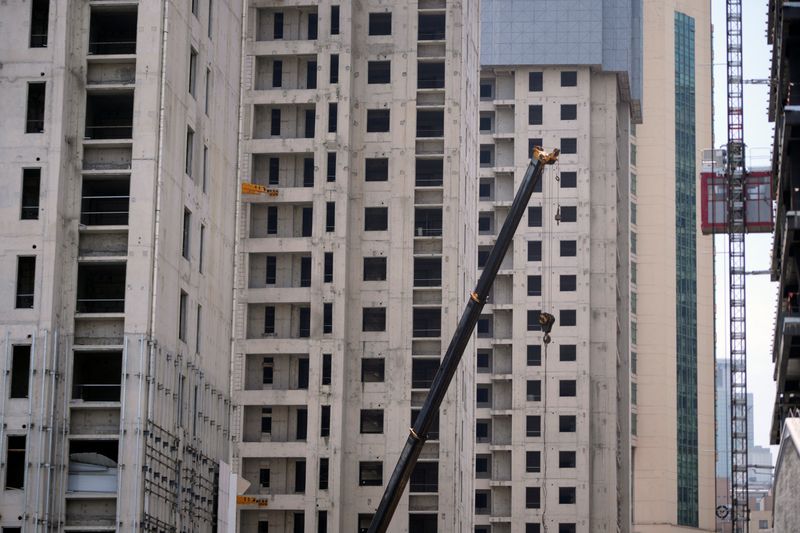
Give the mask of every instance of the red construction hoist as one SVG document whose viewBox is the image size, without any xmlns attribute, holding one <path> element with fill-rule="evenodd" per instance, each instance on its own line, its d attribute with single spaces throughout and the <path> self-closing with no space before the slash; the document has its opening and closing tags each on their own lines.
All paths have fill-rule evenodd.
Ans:
<svg viewBox="0 0 800 533">
<path fill-rule="evenodd" d="M 749 518 L 747 407 L 746 314 L 745 281 L 746 277 L 745 256 L 746 209 L 745 203 L 746 180 L 743 126 L 742 0 L 726 0 L 727 54 L 727 116 L 728 126 L 726 178 L 728 187 L 727 194 L 728 249 L 730 324 L 730 417 L 731 487 L 729 515 L 732 523 L 732 533 L 747 533 Z"/>
</svg>

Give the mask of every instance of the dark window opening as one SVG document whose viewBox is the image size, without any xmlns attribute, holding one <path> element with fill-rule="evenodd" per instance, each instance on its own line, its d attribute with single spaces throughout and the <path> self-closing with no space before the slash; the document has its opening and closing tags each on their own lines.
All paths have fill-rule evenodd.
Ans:
<svg viewBox="0 0 800 533">
<path fill-rule="evenodd" d="M 297 408 L 296 425 L 296 436 L 297 440 L 303 441 L 307 439 L 307 431 L 308 413 L 306 408 Z"/>
<path fill-rule="evenodd" d="M 299 459 L 295 461 L 295 493 L 304 493 L 306 484 L 305 480 L 306 476 L 306 461 L 303 459 Z M 294 514 L 297 516 L 298 512 Z"/>
<path fill-rule="evenodd" d="M 422 89 L 430 89 L 445 88 L 445 64 L 442 62 L 418 62 L 417 83 L 417 88 Z"/>
<path fill-rule="evenodd" d="M 320 437 L 330 437 L 331 407 L 328 405 L 321 406 L 320 427 Z"/>
<path fill-rule="evenodd" d="M 446 18 L 445 14 L 419 14 L 418 19 L 418 39 L 421 41 L 429 41 L 444 40 L 446 33 Z"/>
<path fill-rule="evenodd" d="M 305 533 L 305 517 L 304 512 L 293 512 L 293 533 Z"/>
<path fill-rule="evenodd" d="M 428 258 L 416 257 L 414 260 L 414 287 L 439 287 L 442 283 L 442 263 L 441 258 Z"/>
<path fill-rule="evenodd" d="M 39 215 L 41 177 L 41 168 L 28 168 L 23 169 L 20 220 L 37 220 Z"/>
<path fill-rule="evenodd" d="M 329 458 L 320 458 L 319 463 L 319 476 L 318 485 L 320 490 L 328 490 L 329 466 Z"/>
<path fill-rule="evenodd" d="M 391 61 L 368 61 L 368 84 L 388 84 L 391 80 Z"/>
<path fill-rule="evenodd" d="M 576 380 L 559 380 L 559 397 L 575 397 L 577 385 L 576 384 Z"/>
<path fill-rule="evenodd" d="M 538 415 L 530 415 L 526 417 L 526 437 L 541 437 L 541 417 Z"/>
<path fill-rule="evenodd" d="M 385 281 L 387 277 L 387 259 L 384 257 L 365 257 L 363 263 L 363 281 Z"/>
<path fill-rule="evenodd" d="M 482 115 L 479 119 L 479 132 L 491 132 L 492 128 L 492 115 Z"/>
<path fill-rule="evenodd" d="M 273 16 L 273 38 L 277 40 L 278 39 L 283 39 L 284 33 L 284 14 L 281 12 L 276 12 Z"/>
<path fill-rule="evenodd" d="M 577 71 L 561 71 L 561 87 L 573 87 L 577 86 Z"/>
<path fill-rule="evenodd" d="M 526 354 L 527 358 L 527 366 L 541 366 L 542 361 L 541 352 L 541 345 L 528 345 Z"/>
<path fill-rule="evenodd" d="M 178 336 L 179 340 L 186 342 L 187 336 L 187 324 L 188 294 L 182 290 L 179 292 L 179 307 Z M 181 378 L 181 391 L 183 384 L 183 378 Z M 182 416 L 183 411 L 179 410 Z"/>
<path fill-rule="evenodd" d="M 384 382 L 385 376 L 385 362 L 383 358 L 363 358 L 361 361 L 361 381 L 365 383 L 370 382 Z"/>
<path fill-rule="evenodd" d="M 528 380 L 526 383 L 526 397 L 527 401 L 541 401 L 542 397 L 542 387 L 541 380 Z"/>
<path fill-rule="evenodd" d="M 383 482 L 383 464 L 379 461 L 372 461 L 368 462 L 359 462 L 359 486 L 381 486 Z"/>
<path fill-rule="evenodd" d="M 360 413 L 360 433 L 365 434 L 379 434 L 383 433 L 383 423 L 384 421 L 383 410 L 379 409 L 362 409 Z"/>
<path fill-rule="evenodd" d="M 300 259 L 300 287 L 311 287 L 311 256 L 302 256 Z"/>
<path fill-rule="evenodd" d="M 532 206 L 528 208 L 528 227 L 542 227 L 542 206 Z"/>
<path fill-rule="evenodd" d="M 490 442 L 491 438 L 491 420 L 476 420 L 476 443 L 485 443 Z"/>
<path fill-rule="evenodd" d="M 333 275 L 334 265 L 333 261 L 334 257 L 332 252 L 324 252 L 324 268 L 323 283 L 329 283 L 333 281 Z"/>
<path fill-rule="evenodd" d="M 527 153 L 528 157 L 532 157 L 533 151 L 535 147 L 542 147 L 543 145 L 543 139 L 541 138 L 529 138 L 528 143 L 528 151 Z"/>
<path fill-rule="evenodd" d="M 575 415 L 560 415 L 559 418 L 559 432 L 575 432 L 577 423 Z"/>
<path fill-rule="evenodd" d="M 128 139 L 132 138 L 134 95 L 133 91 L 124 93 L 104 94 L 87 93 L 86 107 L 85 138 L 90 139 Z"/>
<path fill-rule="evenodd" d="M 391 31 L 392 13 L 369 13 L 368 34 L 371 35 L 391 35 Z"/>
<path fill-rule="evenodd" d="M 89 54 L 105 55 L 120 54 L 136 54 L 137 28 L 137 7 L 126 7 L 122 9 L 102 9 L 92 8 L 91 13 L 89 39 Z"/>
<path fill-rule="evenodd" d="M 340 5 L 331 5 L 330 35 L 338 35 L 340 32 Z"/>
<path fill-rule="evenodd" d="M 577 206 L 560 206 L 560 222 L 568 223 L 577 221 Z"/>
<path fill-rule="evenodd" d="M 329 302 L 325 302 L 323 305 L 323 334 L 328 334 L 332 333 L 333 327 L 333 303 Z"/>
<path fill-rule="evenodd" d="M 428 389 L 432 385 L 434 377 L 440 365 L 439 359 L 434 359 L 412 358 L 412 389 Z"/>
<path fill-rule="evenodd" d="M 34 48 L 47 47 L 48 39 L 49 17 L 49 10 L 50 0 L 33 0 L 32 4 L 29 47 Z"/>
<path fill-rule="evenodd" d="M 365 158 L 365 170 L 364 177 L 366 182 L 388 181 L 389 166 L 389 162 L 388 158 Z"/>
<path fill-rule="evenodd" d="M 543 105 L 530 105 L 528 109 L 528 125 L 541 125 L 543 122 Z"/>
<path fill-rule="evenodd" d="M 560 275 L 560 291 L 565 292 L 572 292 L 576 291 L 576 275 Z"/>
<path fill-rule="evenodd" d="M 444 111 L 417 110 L 417 126 L 416 133 L 417 137 L 421 138 L 444 137 Z"/>
<path fill-rule="evenodd" d="M 539 322 L 539 318 L 541 313 L 540 310 L 527 310 L 527 331 L 541 331 L 541 325 Z"/>
<path fill-rule="evenodd" d="M 191 211 L 185 208 L 184 210 L 182 224 L 182 235 L 181 254 L 184 259 L 190 259 L 191 228 Z"/>
<path fill-rule="evenodd" d="M 526 487 L 525 498 L 525 507 L 528 509 L 539 509 L 541 505 L 541 491 L 540 487 Z"/>
<path fill-rule="evenodd" d="M 265 267 L 266 272 L 265 277 L 265 283 L 268 285 L 272 285 L 276 283 L 277 265 L 277 257 L 270 255 L 271 256 L 266 256 L 265 261 L 266 264 Z"/>
<path fill-rule="evenodd" d="M 576 468 L 576 451 L 559 451 L 559 468 Z"/>
<path fill-rule="evenodd" d="M 443 159 L 417 159 L 415 167 L 415 185 L 419 187 L 435 187 L 442 186 L 443 182 Z"/>
<path fill-rule="evenodd" d="M 261 468 L 259 471 L 259 483 L 260 487 L 265 488 L 269 488 L 271 479 L 271 473 L 270 469 L 266 468 Z"/>
<path fill-rule="evenodd" d="M 428 431 L 428 440 L 439 440 L 439 416 L 438 411 L 434 416 L 432 422 Z M 413 427 L 420 412 L 420 409 L 412 409 L 411 412 L 410 427 Z"/>
<path fill-rule="evenodd" d="M 441 208 L 417 208 L 415 211 L 415 236 L 422 237 L 441 237 L 443 229 L 443 217 Z"/>
<path fill-rule="evenodd" d="M 529 275 L 527 278 L 527 292 L 528 296 L 541 296 L 542 292 L 542 275 Z"/>
<path fill-rule="evenodd" d="M 409 484 L 411 493 L 434 493 L 438 491 L 438 462 L 422 461 L 424 462 L 417 462 L 412 472 Z M 419 531 L 415 529 L 411 531 Z"/>
<path fill-rule="evenodd" d="M 328 116 L 328 133 L 336 133 L 338 126 L 338 103 L 329 103 Z"/>
<path fill-rule="evenodd" d="M 269 335 L 275 334 L 275 306 L 265 306 L 264 311 L 264 334 Z"/>
<path fill-rule="evenodd" d="M 561 148 L 561 154 L 577 154 L 577 138 L 561 138 L 560 144 Z"/>
<path fill-rule="evenodd" d="M 120 397 L 122 374 L 122 354 L 118 352 L 75 352 L 73 358 L 72 399 L 87 402 L 120 402 Z"/>
<path fill-rule="evenodd" d="M 475 490 L 475 513 L 481 515 L 485 515 L 490 513 L 491 492 L 487 490 Z"/>
<path fill-rule="evenodd" d="M 318 37 L 318 17 L 317 13 L 308 13 L 308 40 L 316 40 Z"/>
<path fill-rule="evenodd" d="M 364 231 L 386 231 L 388 228 L 388 207 L 366 207 L 364 215 Z"/>
<path fill-rule="evenodd" d="M 369 332 L 378 332 L 386 330 L 386 308 L 382 307 L 366 307 L 362 309 L 362 331 Z"/>
<path fill-rule="evenodd" d="M 576 310 L 560 310 L 559 317 L 559 324 L 562 326 L 576 326 Z"/>
<path fill-rule="evenodd" d="M 526 451 L 526 472 L 531 473 L 537 473 L 541 471 L 541 451 Z"/>
<path fill-rule="evenodd" d="M 317 89 L 317 62 L 313 60 L 309 60 L 306 65 L 306 89 Z"/>
<path fill-rule="evenodd" d="M 32 309 L 34 306 L 35 286 L 36 256 L 21 256 L 17 258 L 17 272 L 16 289 L 15 308 L 20 309 Z"/>
<path fill-rule="evenodd" d="M 326 178 L 327 182 L 335 182 L 336 180 L 337 152 L 328 152 L 327 157 L 327 167 Z"/>
<path fill-rule="evenodd" d="M 409 527 L 407 531 L 417 533 L 438 533 L 438 518 L 436 514 L 425 514 L 409 513 Z M 412 473 L 412 484 L 414 478 Z M 414 492 L 413 487 L 411 492 Z"/>
<path fill-rule="evenodd" d="M 575 257 L 577 252 L 577 244 L 575 240 L 561 240 L 560 243 L 560 257 Z"/>
<path fill-rule="evenodd" d="M 277 206 L 268 206 L 267 211 L 266 223 L 268 235 L 277 235 L 278 229 L 278 210 Z"/>
<path fill-rule="evenodd" d="M 576 524 L 574 523 L 559 523 L 558 529 L 558 533 L 576 533 L 577 529 Z"/>
<path fill-rule="evenodd" d="M 268 408 L 262 408 L 261 415 L 261 433 L 271 433 L 272 425 L 272 409 L 267 407 Z"/>
<path fill-rule="evenodd" d="M 573 104 L 562 104 L 560 107 L 560 116 L 561 120 L 577 120 L 577 105 Z"/>
<path fill-rule="evenodd" d="M 478 338 L 488 338 L 492 337 L 493 326 L 492 315 L 481 315 L 478 320 L 476 328 Z"/>
<path fill-rule="evenodd" d="M 28 398 L 29 393 L 30 371 L 31 345 L 14 345 L 12 351 L 11 380 L 9 394 L 9 398 L 13 399 L 20 398 Z"/>
<path fill-rule="evenodd" d="M 483 100 L 489 100 L 493 98 L 494 88 L 494 83 L 490 80 L 482 80 L 479 87 L 480 99 Z"/>
<path fill-rule="evenodd" d="M 268 167 L 268 185 L 279 185 L 280 165 L 280 159 L 276 157 L 270 157 Z"/>
<path fill-rule="evenodd" d="M 367 112 L 367 118 L 366 131 L 369 132 L 381 133 L 390 131 L 390 110 L 386 109 L 369 109 Z"/>
<path fill-rule="evenodd" d="M 276 108 L 271 109 L 270 126 L 270 135 L 275 136 L 280 135 L 281 129 L 281 110 Z"/>
<path fill-rule="evenodd" d="M 272 79 L 272 88 L 279 88 L 282 86 L 282 82 L 283 62 L 280 60 L 273 60 Z"/>
<path fill-rule="evenodd" d="M 576 487 L 559 487 L 559 504 L 576 504 Z"/>
<path fill-rule="evenodd" d="M 332 354 L 328 353 L 324 353 L 322 356 L 322 366 L 321 385 L 331 385 L 332 381 Z"/>
<path fill-rule="evenodd" d="M 273 384 L 274 380 L 274 365 L 272 357 L 264 357 L 262 364 L 262 384 L 267 385 Z"/>
<path fill-rule="evenodd" d="M 559 360 L 563 362 L 570 362 L 576 360 L 576 345 L 572 344 L 563 344 L 559 346 Z"/>
<path fill-rule="evenodd" d="M 478 385 L 476 388 L 476 407 L 491 407 L 491 387 L 488 385 Z"/>
<path fill-rule="evenodd" d="M 44 133 L 45 96 L 45 90 L 46 86 L 45 82 L 35 82 L 27 84 L 27 97 L 26 126 L 25 133 Z"/>
<path fill-rule="evenodd" d="M 560 177 L 560 184 L 561 188 L 577 188 L 577 172 L 561 172 Z"/>
<path fill-rule="evenodd" d="M 315 134 L 315 127 L 316 117 L 314 109 L 308 109 L 305 111 L 304 130 L 304 138 L 313 138 Z"/>
<path fill-rule="evenodd" d="M 541 92 L 543 89 L 543 72 L 529 72 L 529 92 Z"/>
<path fill-rule="evenodd" d="M 326 224 L 325 228 L 326 232 L 335 232 L 335 202 L 326 202 Z"/>
<path fill-rule="evenodd" d="M 303 207 L 301 213 L 302 220 L 301 227 L 301 237 L 309 237 L 312 235 L 313 219 L 313 207 Z"/>
<path fill-rule="evenodd" d="M 27 469 L 26 454 L 26 435 L 8 435 L 7 439 L 6 466 L 6 472 L 5 489 L 19 489 L 21 490 L 25 488 L 25 474 Z"/>
<path fill-rule="evenodd" d="M 330 84 L 337 84 L 339 76 L 339 54 L 331 54 L 330 59 L 330 67 L 329 80 Z"/>
<path fill-rule="evenodd" d="M 415 308 L 413 311 L 413 337 L 441 337 L 441 309 L 437 308 Z"/>
<path fill-rule="evenodd" d="M 315 171 L 314 166 L 314 161 L 313 157 L 307 157 L 303 159 L 303 187 L 314 187 L 314 175 Z"/>
<path fill-rule="evenodd" d="M 527 246 L 528 244 L 527 255 L 528 261 L 537 262 L 542 260 L 542 241 L 528 241 Z"/>
<path fill-rule="evenodd" d="M 300 390 L 307 390 L 309 387 L 309 381 L 310 367 L 309 360 L 306 356 L 298 359 L 298 371 L 297 388 Z"/>
</svg>

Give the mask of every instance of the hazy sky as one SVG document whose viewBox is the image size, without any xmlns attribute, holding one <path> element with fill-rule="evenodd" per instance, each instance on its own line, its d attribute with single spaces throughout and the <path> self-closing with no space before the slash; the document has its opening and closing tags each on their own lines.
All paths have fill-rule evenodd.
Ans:
<svg viewBox="0 0 800 533">
<path fill-rule="evenodd" d="M 771 283 L 769 275 L 752 275 L 747 277 L 747 330 L 748 388 L 754 395 L 754 444 L 768 446 L 775 391 L 773 378 L 772 349 L 774 332 L 777 283 Z M 770 165 L 773 125 L 768 119 L 768 85 L 746 85 L 744 87 L 744 127 L 745 141 L 748 147 L 748 165 L 752 167 Z M 766 36 L 767 24 L 766 2 L 743 1 L 744 79 L 764 79 L 769 78 L 771 55 Z M 726 36 L 724 0 L 712 0 L 714 29 L 715 123 L 715 142 L 718 147 L 727 140 L 726 94 Z M 717 237 L 716 246 L 717 358 L 728 358 L 728 347 L 727 242 L 726 237 Z M 748 270 L 768 270 L 771 264 L 772 234 L 748 235 L 746 242 L 746 262 Z M 773 448 L 773 457 L 778 449 Z"/>
</svg>

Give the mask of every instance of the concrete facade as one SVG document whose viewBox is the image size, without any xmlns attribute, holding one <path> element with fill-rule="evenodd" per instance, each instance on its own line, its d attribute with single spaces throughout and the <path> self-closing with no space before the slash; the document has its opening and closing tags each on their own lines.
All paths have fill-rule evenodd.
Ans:
<svg viewBox="0 0 800 533">
<path fill-rule="evenodd" d="M 239 204 L 233 369 L 235 469 L 251 483 L 247 493 L 268 498 L 269 508 L 240 507 L 240 531 L 365 531 L 405 441 L 412 414 L 420 406 L 475 280 L 477 171 L 478 3 L 431 0 L 409 3 L 372 0 L 355 2 L 251 2 L 245 16 L 240 181 L 268 188 L 261 194 L 242 194 Z M 471 531 L 474 369 L 467 363 L 460 368 L 440 412 L 438 430 L 428 443 L 389 531 Z M 474 361 L 473 344 L 463 358 Z"/>
<path fill-rule="evenodd" d="M 231 332 L 235 187 L 228 170 L 235 165 L 238 100 L 240 9 L 237 3 L 204 0 L 191 3 L 83 2 L 16 2 L 0 6 L 0 110 L 5 126 L 0 134 L 1 194 L 0 260 L 5 277 L 0 294 L 3 394 L 0 401 L 3 491 L 0 495 L 0 524 L 4 531 L 161 531 L 167 524 L 183 531 L 211 531 L 217 522 L 207 503 L 216 497 L 215 477 L 220 460 L 227 460 L 229 436 L 229 341 Z"/>
<path fill-rule="evenodd" d="M 523 531 L 630 531 L 630 271 L 629 175 L 633 170 L 631 131 L 640 111 L 638 100 L 631 96 L 630 81 L 638 76 L 632 63 L 609 65 L 571 40 L 582 32 L 557 31 L 559 18 L 546 2 L 482 2 L 478 264 L 494 243 L 535 145 L 563 150 L 558 165 L 546 170 L 497 278 L 477 330 L 475 529 L 476 533 Z M 543 310 L 556 316 L 552 344 L 544 346 L 537 318 Z M 619 23 L 628 25 L 628 37 L 640 31 L 637 10 L 629 6 L 620 12 Z M 619 52 L 629 59 L 641 56 L 629 40 Z M 612 39 L 611 33 L 594 25 L 590 39 Z M 596 2 L 588 10 L 606 10 L 611 2 Z"/>
<path fill-rule="evenodd" d="M 636 422 L 633 475 L 633 528 L 635 532 L 714 531 L 715 479 L 713 301 L 712 239 L 699 234 L 699 176 L 702 150 L 712 147 L 710 2 L 644 0 L 644 122 L 636 131 L 638 172 L 635 178 L 636 226 L 638 245 L 635 286 L 637 343 L 634 381 L 638 396 L 633 411 Z M 689 347 L 687 355 L 694 368 L 688 368 L 677 356 L 680 346 Z M 680 336 L 692 336 L 693 342 L 678 341 Z M 693 257 L 686 257 L 685 251 L 693 248 Z"/>
<path fill-rule="evenodd" d="M 800 502 L 797 497 L 798 489 L 798 480 L 800 480 L 800 425 L 799 420 L 795 417 L 786 419 L 784 427 L 781 433 L 782 437 L 775 470 L 775 480 L 773 490 L 773 533 L 787 533 L 800 530 Z"/>
</svg>

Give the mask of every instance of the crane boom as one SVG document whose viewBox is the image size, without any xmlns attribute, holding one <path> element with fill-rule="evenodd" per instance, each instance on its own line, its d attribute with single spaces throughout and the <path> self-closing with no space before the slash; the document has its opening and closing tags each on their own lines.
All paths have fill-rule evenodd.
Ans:
<svg viewBox="0 0 800 533">
<path fill-rule="evenodd" d="M 415 421 L 371 523 L 367 533 L 385 533 L 428 436 L 428 432 L 452 380 L 484 305 L 494 280 L 528 204 L 531 195 L 542 175 L 545 166 L 553 164 L 558 158 L 559 150 L 555 149 L 549 153 L 536 146 L 531 161 L 494 246 L 491 251 L 475 289 L 472 293 L 433 381 L 431 388 Z M 554 322 L 553 316 L 543 312 L 539 318 L 546 336 Z"/>
<path fill-rule="evenodd" d="M 732 524 L 732 533 L 747 533 L 749 528 L 749 514 L 747 405 L 746 330 L 745 290 L 746 271 L 745 264 L 745 235 L 746 227 L 744 145 L 743 126 L 742 0 L 727 0 L 726 6 L 727 52 L 727 80 L 728 160 L 726 171 L 728 182 L 727 210 L 729 252 L 728 256 L 729 282 L 730 386 L 731 490 L 730 513 Z"/>
</svg>

